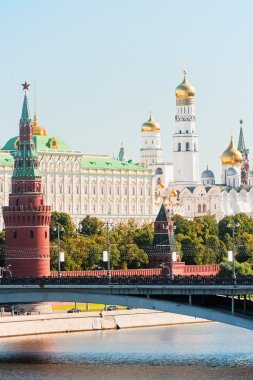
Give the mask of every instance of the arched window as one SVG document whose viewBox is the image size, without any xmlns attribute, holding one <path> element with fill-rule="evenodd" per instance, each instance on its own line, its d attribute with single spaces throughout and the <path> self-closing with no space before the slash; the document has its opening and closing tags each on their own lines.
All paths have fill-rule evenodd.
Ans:
<svg viewBox="0 0 253 380">
<path fill-rule="evenodd" d="M 32 229 L 30 232 L 30 238 L 34 238 L 34 231 Z"/>
<path fill-rule="evenodd" d="M 194 143 L 194 151 L 197 151 L 196 147 L 196 143 Z"/>
<path fill-rule="evenodd" d="M 190 151 L 190 146 L 189 142 L 186 142 L 186 151 Z"/>
<path fill-rule="evenodd" d="M 15 229 L 13 233 L 13 238 L 16 239 L 17 239 L 17 231 Z"/>
<path fill-rule="evenodd" d="M 156 176 L 158 174 L 163 174 L 163 171 L 159 166 L 155 171 Z"/>
<path fill-rule="evenodd" d="M 206 204 L 203 204 L 203 213 L 207 212 L 206 211 Z"/>
<path fill-rule="evenodd" d="M 181 143 L 179 141 L 178 146 L 178 151 L 181 151 Z"/>
<path fill-rule="evenodd" d="M 198 208 L 198 213 L 201 213 L 201 205 L 199 203 Z"/>
<path fill-rule="evenodd" d="M 45 231 L 45 237 L 47 240 L 48 233 L 47 235 L 47 231 Z"/>
<path fill-rule="evenodd" d="M 19 204 L 19 199 L 17 197 L 16 202 L 16 206 L 20 205 Z"/>
<path fill-rule="evenodd" d="M 187 135 L 189 133 L 187 129 L 186 131 Z"/>
</svg>

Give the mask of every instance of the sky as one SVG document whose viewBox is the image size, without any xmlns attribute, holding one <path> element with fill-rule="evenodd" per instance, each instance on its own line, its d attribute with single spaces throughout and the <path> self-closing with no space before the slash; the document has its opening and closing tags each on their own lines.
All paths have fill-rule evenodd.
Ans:
<svg viewBox="0 0 253 380">
<path fill-rule="evenodd" d="M 253 156 L 253 141 L 251 129 L 253 124 L 252 94 L 250 88 L 253 83 L 253 51 L 252 47 L 253 25 L 253 1 L 249 0 L 180 0 L 0 0 L 0 83 L 1 87 L 0 98 L 1 125 L 0 134 L 0 147 L 10 138 L 18 134 L 18 126 L 23 98 L 21 83 L 25 81 L 31 83 L 29 94 L 30 109 L 32 113 L 36 110 L 38 120 L 51 136 L 61 137 L 73 149 L 89 154 L 118 154 L 121 143 L 125 146 L 127 156 L 138 163 L 141 138 L 141 124 L 148 119 L 150 107 L 156 121 L 160 124 L 161 130 L 164 160 L 172 163 L 172 137 L 175 127 L 175 88 L 183 79 L 182 70 L 186 67 L 189 82 L 196 88 L 196 103 L 197 131 L 199 135 L 200 169 L 205 170 L 207 163 L 214 172 L 218 184 L 221 175 L 220 156 L 227 147 L 232 133 L 237 144 L 239 133 L 239 119 L 243 119 L 246 144 Z M 36 85 L 36 103 L 34 99 L 34 81 Z"/>
</svg>

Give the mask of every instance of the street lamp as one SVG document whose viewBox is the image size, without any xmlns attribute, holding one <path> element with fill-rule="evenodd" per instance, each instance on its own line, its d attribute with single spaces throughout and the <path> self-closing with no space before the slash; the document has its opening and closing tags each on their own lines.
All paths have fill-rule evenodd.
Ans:
<svg viewBox="0 0 253 380">
<path fill-rule="evenodd" d="M 107 262 L 107 274 L 109 278 L 111 277 L 110 272 L 110 242 L 109 229 L 112 225 L 113 227 L 113 223 L 109 221 L 108 221 L 105 223 L 106 227 L 106 251 L 103 251 L 103 261 Z"/>
<path fill-rule="evenodd" d="M 173 281 L 174 276 L 173 273 L 173 263 L 176 262 L 175 242 L 175 238 L 174 231 L 176 230 L 176 226 L 173 224 L 174 225 L 169 225 L 170 244 L 170 277 Z"/>
<path fill-rule="evenodd" d="M 237 228 L 241 225 L 237 222 L 235 222 L 233 221 L 232 223 L 227 225 L 228 228 L 232 228 L 232 239 L 233 243 L 232 260 L 232 276 L 233 282 L 235 285 L 236 281 L 235 264 L 235 228 Z"/>
<path fill-rule="evenodd" d="M 58 223 L 57 226 L 53 227 L 53 231 L 55 232 L 57 231 L 58 248 L 58 277 L 60 277 L 61 267 L 61 261 L 65 261 L 63 260 L 61 260 L 60 243 L 60 232 L 63 232 L 64 230 L 63 226 L 62 228 Z"/>
</svg>

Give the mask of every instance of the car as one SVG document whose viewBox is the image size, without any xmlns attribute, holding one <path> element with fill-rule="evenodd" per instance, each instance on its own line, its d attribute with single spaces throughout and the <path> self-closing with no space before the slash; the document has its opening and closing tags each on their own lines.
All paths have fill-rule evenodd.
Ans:
<svg viewBox="0 0 253 380">
<path fill-rule="evenodd" d="M 82 311 L 78 308 L 73 308 L 71 309 L 70 309 L 66 312 L 69 313 L 78 313 Z"/>
<path fill-rule="evenodd" d="M 14 308 L 13 311 L 14 315 L 24 315 L 25 314 L 25 310 L 22 308 Z"/>
<path fill-rule="evenodd" d="M 116 305 L 110 305 L 107 307 L 107 311 L 113 311 L 118 310 L 118 306 Z"/>
</svg>

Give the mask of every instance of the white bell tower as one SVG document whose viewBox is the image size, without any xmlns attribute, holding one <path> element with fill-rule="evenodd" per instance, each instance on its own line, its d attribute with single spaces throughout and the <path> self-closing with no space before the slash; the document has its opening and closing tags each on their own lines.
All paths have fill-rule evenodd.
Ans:
<svg viewBox="0 0 253 380">
<path fill-rule="evenodd" d="M 141 162 L 146 164 L 147 166 L 152 165 L 159 164 L 163 162 L 162 155 L 161 139 L 160 130 L 160 126 L 153 118 L 150 111 L 150 116 L 148 121 L 142 124 L 141 130 L 142 134 L 141 135 L 142 140 L 140 152 L 140 158 Z"/>
<path fill-rule="evenodd" d="M 176 105 L 177 109 L 175 119 L 175 132 L 173 135 L 173 150 L 174 172 L 174 180 L 176 187 L 180 190 L 188 186 L 195 186 L 200 183 L 199 162 L 198 136 L 196 130 L 195 103 L 195 89 L 186 79 L 186 73 L 184 70 L 184 78 L 182 83 L 175 89 L 176 101 Z"/>
</svg>

